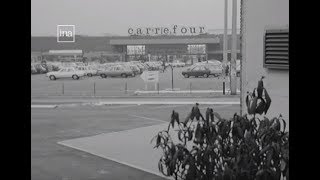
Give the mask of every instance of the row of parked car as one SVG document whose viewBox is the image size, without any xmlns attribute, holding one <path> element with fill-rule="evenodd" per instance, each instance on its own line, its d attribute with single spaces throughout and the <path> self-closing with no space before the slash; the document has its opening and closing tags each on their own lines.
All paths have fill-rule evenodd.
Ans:
<svg viewBox="0 0 320 180">
<path fill-rule="evenodd" d="M 84 76 L 90 77 L 95 76 L 100 76 L 101 78 L 114 77 L 118 76 L 126 78 L 127 77 L 134 77 L 140 74 L 146 70 L 151 71 L 156 70 L 156 71 L 164 69 L 162 61 L 154 62 L 147 62 L 143 63 L 139 61 L 132 61 L 129 62 L 103 63 L 105 64 L 89 63 L 85 64 L 80 62 L 64 63 L 54 63 L 36 64 L 32 64 L 32 72 L 46 73 L 46 76 L 51 80 L 55 80 L 61 78 L 71 78 L 77 80 Z M 216 77 L 221 75 L 223 73 L 223 69 L 222 65 L 220 61 L 206 61 L 197 63 L 189 67 L 184 71 L 182 73 L 183 76 L 187 78 L 192 77 L 207 77 L 212 76 Z M 180 64 L 179 67 L 184 67 L 185 65 Z M 168 65 L 175 66 L 170 64 L 166 64 Z M 177 67 L 179 65 L 174 65 Z M 240 73 L 240 66 L 239 71 Z"/>
<path fill-rule="evenodd" d="M 119 76 L 124 77 L 129 77 L 129 76 L 133 77 L 138 74 L 141 74 L 142 72 L 138 66 L 131 64 L 124 65 L 122 64 L 104 64 L 102 65 L 84 65 L 78 66 L 80 65 L 61 66 L 59 70 L 57 71 L 48 72 L 46 75 L 50 80 L 55 80 L 61 78 L 71 78 L 77 80 L 85 76 L 89 77 L 96 76 L 100 76 L 103 78 Z"/>
<path fill-rule="evenodd" d="M 43 74 L 51 71 L 55 71 L 59 70 L 59 66 L 58 66 L 54 64 L 48 63 L 49 64 L 39 63 L 32 63 L 31 66 L 31 74 Z"/>
<path fill-rule="evenodd" d="M 186 69 L 187 70 L 182 71 L 182 75 L 186 78 L 193 77 L 202 77 L 207 78 L 210 76 L 212 76 L 217 77 L 222 75 L 226 71 L 226 67 L 224 70 L 223 64 L 219 61 L 206 61 L 204 62 L 197 63 Z M 240 61 L 237 60 L 237 64 L 236 68 L 237 72 L 237 76 L 240 76 Z M 225 66 L 229 66 L 229 70 L 230 68 L 230 64 L 226 64 Z"/>
<path fill-rule="evenodd" d="M 145 70 L 159 70 L 162 65 L 158 62 L 150 62 L 142 63 L 138 61 L 133 61 L 131 62 L 121 62 L 113 63 L 97 64 L 69 63 L 61 64 L 59 70 L 46 73 L 46 76 L 51 80 L 55 80 L 61 78 L 71 78 L 77 80 L 84 76 L 92 77 L 93 76 L 99 76 L 103 78 L 112 77 L 116 77 L 118 76 L 126 78 L 127 77 L 134 77 L 140 74 Z"/>
</svg>

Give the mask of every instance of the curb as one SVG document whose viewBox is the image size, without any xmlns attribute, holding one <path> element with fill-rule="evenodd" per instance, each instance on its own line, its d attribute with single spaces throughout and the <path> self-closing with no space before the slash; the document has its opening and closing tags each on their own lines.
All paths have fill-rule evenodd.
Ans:
<svg viewBox="0 0 320 180">
<path fill-rule="evenodd" d="M 191 94 L 189 93 L 191 92 L 187 90 L 179 90 L 175 91 L 169 90 L 162 90 L 160 91 L 135 91 L 135 94 L 158 94 L 156 93 L 164 94 L 162 93 L 168 94 L 166 93 L 175 94 Z M 191 91 L 193 93 L 199 94 L 206 93 L 204 94 L 217 93 L 223 93 L 223 91 L 221 90 L 195 90 Z M 227 90 L 226 93 L 229 94 L 230 94 L 230 90 Z M 237 90 L 237 93 L 240 93 L 240 90 Z"/>
<path fill-rule="evenodd" d="M 197 101 L 191 101 L 179 102 L 175 101 L 155 102 L 149 101 L 151 102 L 144 101 L 140 101 L 116 102 L 117 101 L 113 102 L 111 101 L 109 102 L 100 102 L 95 104 L 98 105 L 119 105 L 119 104 L 123 105 L 127 104 L 140 105 L 193 105 L 196 103 L 208 105 L 232 105 L 234 104 L 239 105 L 240 103 L 240 101 L 223 102 L 219 102 Z"/>
<path fill-rule="evenodd" d="M 183 96 L 183 94 L 180 95 L 182 96 L 157 96 L 157 92 L 158 94 L 157 90 L 156 93 L 150 94 L 139 95 L 125 96 L 66 96 L 62 95 L 58 96 L 31 96 L 31 99 L 52 99 L 61 98 L 66 99 L 64 98 L 76 99 L 80 98 L 87 99 L 95 99 L 106 98 L 104 99 L 112 98 L 116 98 L 123 99 L 128 98 L 132 99 L 137 98 L 178 98 L 176 99 L 183 98 L 240 98 L 240 94 L 234 95 L 227 94 L 225 95 L 210 95 L 192 96 Z M 186 93 L 185 95 L 190 95 Z"/>
<path fill-rule="evenodd" d="M 67 104 L 51 105 L 44 104 L 42 105 L 37 104 L 33 104 L 32 103 L 31 108 L 41 108 L 52 109 L 60 107 L 72 107 L 89 105 L 94 106 L 113 105 L 193 105 L 196 103 L 198 103 L 204 105 L 240 105 L 240 101 L 215 102 L 201 101 L 187 101 L 183 102 L 171 101 L 160 102 L 152 101 L 131 101 L 123 102 L 113 101 L 109 101 L 107 102 L 99 102 L 93 103 L 95 102 L 87 103 L 71 103 Z"/>
<path fill-rule="evenodd" d="M 58 105 L 39 105 L 31 104 L 31 108 L 42 108 L 49 109 L 53 109 L 58 107 Z"/>
</svg>

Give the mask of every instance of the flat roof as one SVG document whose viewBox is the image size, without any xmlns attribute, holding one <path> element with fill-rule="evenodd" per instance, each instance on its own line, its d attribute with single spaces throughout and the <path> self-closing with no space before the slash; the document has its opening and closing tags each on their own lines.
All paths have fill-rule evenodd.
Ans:
<svg viewBox="0 0 320 180">
<path fill-rule="evenodd" d="M 82 50 L 49 50 L 49 52 L 47 52 L 41 53 L 44 55 L 71 55 L 82 54 Z"/>
<path fill-rule="evenodd" d="M 81 54 L 82 52 L 82 50 L 49 50 L 49 53 L 52 54 L 67 54 L 65 53 L 74 54 Z"/>
<path fill-rule="evenodd" d="M 113 45 L 138 45 L 159 44 L 216 44 L 220 42 L 220 40 L 218 36 L 212 35 L 199 35 L 195 36 L 137 36 L 119 37 L 111 39 L 110 40 L 110 44 Z"/>
</svg>

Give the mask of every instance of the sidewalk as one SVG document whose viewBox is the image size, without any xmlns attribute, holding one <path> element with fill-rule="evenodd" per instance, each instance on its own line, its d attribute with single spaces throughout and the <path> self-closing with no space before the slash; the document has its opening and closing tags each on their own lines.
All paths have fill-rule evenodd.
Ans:
<svg viewBox="0 0 320 180">
<path fill-rule="evenodd" d="M 136 91 L 135 90 L 136 94 L 127 94 L 115 96 L 105 96 L 95 95 L 97 96 L 91 95 L 40 95 L 36 95 L 38 96 L 33 95 L 32 94 L 31 99 L 66 99 L 64 98 L 71 99 L 93 99 L 100 98 L 104 99 L 115 98 L 119 99 L 130 98 L 223 98 L 236 97 L 240 97 L 240 92 L 237 93 L 237 95 L 231 95 L 227 93 L 227 90 L 225 95 L 222 95 L 222 91 L 220 94 L 212 93 L 202 93 L 204 92 L 196 93 L 191 93 L 193 94 L 183 92 L 183 91 L 172 93 L 165 93 L 169 91 L 160 91 L 163 92 L 158 94 L 158 91 Z"/>
<path fill-rule="evenodd" d="M 149 91 L 144 91 L 138 90 L 140 91 L 135 91 L 134 94 L 169 94 L 177 94 L 175 95 L 182 94 L 207 94 L 218 93 L 222 94 L 224 92 L 221 90 L 189 90 L 163 90 L 155 91 L 157 90 Z M 226 90 L 225 93 L 226 94 L 230 94 L 230 90 Z M 240 94 L 240 90 L 238 89 L 237 88 L 237 93 Z M 224 95 L 219 95 L 222 96 L 226 96 Z"/>
<path fill-rule="evenodd" d="M 167 129 L 169 123 L 167 122 L 156 125 L 134 129 L 117 132 L 101 134 L 99 135 L 88 137 L 74 139 L 58 142 L 58 144 L 73 148 L 79 150 L 104 158 L 150 173 L 169 179 L 172 179 L 161 174 L 158 169 L 158 162 L 162 154 L 162 149 L 154 149 L 155 144 L 154 140 L 151 144 L 151 139 L 160 131 Z M 176 135 L 177 126 L 169 131 L 171 136 L 175 143 L 179 142 L 178 138 Z M 188 149 L 192 149 L 191 144 L 188 144 Z"/>
<path fill-rule="evenodd" d="M 163 124 L 152 126 L 139 128 L 130 130 L 111 133 L 102 134 L 94 136 L 82 138 L 74 139 L 58 142 L 58 144 L 73 148 L 104 158 L 147 172 L 163 177 L 165 177 L 158 170 L 158 162 L 161 155 L 161 150 L 153 149 L 154 145 L 150 143 L 151 139 L 160 131 L 166 129 L 169 123 L 161 123 Z"/>
<path fill-rule="evenodd" d="M 193 104 L 197 103 L 202 104 L 240 104 L 240 97 L 235 97 L 221 98 L 223 97 L 215 98 L 203 98 L 185 97 L 181 97 L 177 98 L 173 97 L 164 97 L 158 98 L 152 97 L 148 97 L 142 98 L 138 97 L 136 98 L 77 98 L 79 99 L 71 98 L 46 98 L 32 99 L 31 103 L 34 107 L 34 105 L 42 105 L 46 106 L 50 105 L 69 104 L 94 105 L 108 105 L 123 104 L 121 105 L 130 104 L 138 104 L 136 105 L 149 104 L 164 105 L 173 104 Z"/>
</svg>

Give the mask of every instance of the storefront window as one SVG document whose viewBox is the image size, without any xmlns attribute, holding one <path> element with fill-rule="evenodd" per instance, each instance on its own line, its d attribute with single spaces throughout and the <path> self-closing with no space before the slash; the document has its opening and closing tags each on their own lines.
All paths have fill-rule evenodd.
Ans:
<svg viewBox="0 0 320 180">
<path fill-rule="evenodd" d="M 132 45 L 134 46 L 128 45 L 127 48 L 127 54 L 130 55 L 144 55 L 145 53 L 145 46 L 143 45 Z"/>
<path fill-rule="evenodd" d="M 204 44 L 196 44 L 192 45 L 188 45 L 188 53 L 191 54 L 205 54 L 206 52 L 206 45 Z"/>
</svg>

